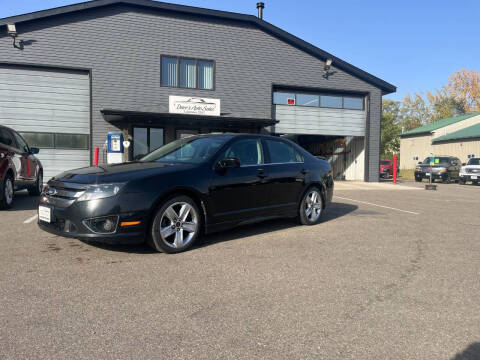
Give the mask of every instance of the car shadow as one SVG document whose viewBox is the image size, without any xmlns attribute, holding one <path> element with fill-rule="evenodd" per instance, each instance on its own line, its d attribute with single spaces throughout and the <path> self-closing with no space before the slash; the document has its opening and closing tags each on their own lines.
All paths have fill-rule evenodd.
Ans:
<svg viewBox="0 0 480 360">
<path fill-rule="evenodd" d="M 480 359 L 480 343 L 476 342 L 469 345 L 465 350 L 460 353 L 458 353 L 450 360 L 476 360 Z"/>
<path fill-rule="evenodd" d="M 206 235 L 202 237 L 198 243 L 192 247 L 189 251 L 223 242 L 237 240 L 244 238 L 287 229 L 294 228 L 301 225 L 295 219 L 281 218 L 253 224 L 239 226 L 230 230 Z M 153 250 L 146 244 L 130 245 L 114 245 L 91 242 L 85 242 L 92 246 L 110 251 L 119 252 L 124 252 L 142 254 L 157 253 Z M 338 202 L 333 202 L 324 214 L 321 224 L 331 221 L 349 214 L 358 209 L 358 206 L 350 204 Z"/>
<path fill-rule="evenodd" d="M 35 210 L 38 208 L 39 200 L 39 196 L 29 196 L 28 190 L 20 190 L 22 191 L 15 192 L 13 204 L 11 208 L 3 210 L 1 211 L 14 211 Z"/>
</svg>

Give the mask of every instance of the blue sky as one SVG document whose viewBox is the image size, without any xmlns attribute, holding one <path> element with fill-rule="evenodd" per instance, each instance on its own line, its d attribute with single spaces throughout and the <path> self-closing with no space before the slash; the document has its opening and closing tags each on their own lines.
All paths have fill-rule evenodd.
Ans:
<svg viewBox="0 0 480 360">
<path fill-rule="evenodd" d="M 401 100 L 406 93 L 433 91 L 447 83 L 449 75 L 462 67 L 480 71 L 480 27 L 477 22 L 480 11 L 480 0 L 404 0 L 400 1 L 386 0 L 296 0 L 264 0 L 266 5 L 264 19 L 340 58 L 397 86 L 397 93 L 386 97 Z M 68 0 L 51 0 L 47 1 L 31 0 L 0 0 L 0 18 L 80 2 Z M 172 0 L 168 2 L 235 12 L 256 14 L 256 0 Z"/>
</svg>

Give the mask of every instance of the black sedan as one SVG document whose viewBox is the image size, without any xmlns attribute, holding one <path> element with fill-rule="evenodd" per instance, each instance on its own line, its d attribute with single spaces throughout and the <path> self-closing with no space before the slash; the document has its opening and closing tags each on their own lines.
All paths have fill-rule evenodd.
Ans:
<svg viewBox="0 0 480 360">
<path fill-rule="evenodd" d="M 334 186 L 330 167 L 327 161 L 318 159 L 291 141 L 273 136 L 241 134 L 224 134 L 220 135 L 200 135 L 174 141 L 148 154 L 138 161 L 115 165 L 84 168 L 63 173 L 51 179 L 45 188 L 40 199 L 38 224 L 44 230 L 60 235 L 110 243 L 142 242 L 146 239 L 153 248 L 161 252 L 174 253 L 185 250 L 191 246 L 201 233 L 208 233 L 225 229 L 238 225 L 279 217 L 297 217 L 302 224 L 313 225 L 319 222 L 326 206 L 331 202 Z"/>
</svg>

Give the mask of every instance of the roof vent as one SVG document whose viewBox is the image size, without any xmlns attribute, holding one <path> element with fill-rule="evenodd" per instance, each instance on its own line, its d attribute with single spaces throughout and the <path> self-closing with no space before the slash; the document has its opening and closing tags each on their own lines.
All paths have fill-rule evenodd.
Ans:
<svg viewBox="0 0 480 360">
<path fill-rule="evenodd" d="M 265 6 L 264 2 L 257 2 L 256 6 L 258 10 L 258 18 L 263 19 L 263 10 Z"/>
</svg>

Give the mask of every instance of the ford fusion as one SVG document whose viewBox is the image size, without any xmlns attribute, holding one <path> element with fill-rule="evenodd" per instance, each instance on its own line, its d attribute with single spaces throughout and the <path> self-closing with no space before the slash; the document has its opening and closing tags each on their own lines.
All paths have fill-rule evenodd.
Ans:
<svg viewBox="0 0 480 360">
<path fill-rule="evenodd" d="M 303 225 L 313 225 L 319 223 L 326 207 L 331 202 L 334 186 L 330 167 L 327 161 L 315 157 L 293 142 L 282 138 L 264 135 L 232 134 L 200 135 L 174 141 L 146 155 L 137 161 L 114 165 L 83 168 L 66 172 L 51 179 L 41 194 L 38 212 L 39 218 L 38 223 L 41 229 L 60 235 L 108 243 L 136 243 L 146 241 L 157 251 L 172 253 L 183 251 L 192 246 L 200 234 L 222 230 L 243 224 L 279 217 L 297 217 Z"/>
</svg>

